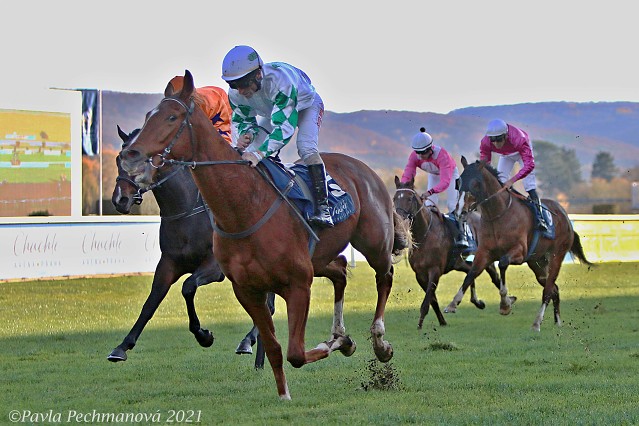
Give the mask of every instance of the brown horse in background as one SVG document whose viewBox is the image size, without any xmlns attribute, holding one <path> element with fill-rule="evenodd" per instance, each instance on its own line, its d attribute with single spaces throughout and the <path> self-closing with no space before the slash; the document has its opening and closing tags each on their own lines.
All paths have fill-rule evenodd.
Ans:
<svg viewBox="0 0 639 426">
<path fill-rule="evenodd" d="M 498 260 L 502 282 L 505 286 L 505 272 L 508 265 L 519 265 L 526 262 L 543 288 L 541 307 L 532 325 L 532 330 L 539 331 L 547 306 L 553 301 L 555 323 L 561 326 L 559 290 L 556 281 L 566 254 L 570 252 L 588 266 L 593 266 L 586 258 L 581 245 L 579 236 L 574 230 L 566 212 L 557 202 L 547 199 L 541 201 L 552 216 L 551 222 L 555 230 L 555 238 L 551 239 L 536 235 L 535 218 L 531 210 L 524 200 L 511 190 L 506 190 L 498 179 L 498 172 L 490 164 L 478 161 L 470 165 L 462 155 L 462 163 L 464 170 L 461 176 L 461 191 L 469 192 L 476 199 L 476 206 L 481 210 L 481 222 L 478 247 L 471 269 L 464 280 L 462 287 L 451 303 L 451 307 L 457 306 L 461 300 L 465 291 L 477 275 L 491 263 Z"/>
<path fill-rule="evenodd" d="M 395 176 L 396 191 L 394 197 L 394 203 L 396 212 L 405 219 L 409 219 L 413 245 L 409 250 L 408 259 L 411 267 L 415 273 L 417 281 L 426 294 L 421 305 L 418 329 L 422 328 L 424 319 L 431 305 L 441 326 L 447 325 L 438 303 L 436 293 L 440 277 L 453 270 L 468 273 L 471 263 L 465 260 L 460 251 L 454 252 L 454 234 L 439 210 L 435 207 L 426 207 L 414 187 L 414 179 L 403 184 L 399 178 Z M 511 311 L 511 306 L 517 298 L 513 296 L 507 296 L 508 291 L 501 281 L 494 264 L 490 263 L 486 270 L 495 286 L 499 291 L 501 296 L 500 311 L 501 315 L 508 315 Z M 480 217 L 478 213 L 474 212 L 467 216 L 467 221 L 473 234 L 477 239 Z M 471 290 L 471 302 L 479 309 L 485 309 L 485 303 L 477 298 L 474 281 L 470 284 Z"/>
<path fill-rule="evenodd" d="M 319 239 L 312 257 L 309 252 L 310 235 L 307 228 L 293 209 L 281 204 L 282 197 L 260 172 L 259 168 L 248 167 L 237 152 L 217 133 L 204 113 L 195 106 L 193 77 L 187 69 L 184 78 L 184 88 L 176 95 L 168 85 L 163 100 L 147 116 L 144 126 L 131 145 L 120 153 L 123 166 L 141 184 L 149 184 L 157 170 L 174 158 L 191 164 L 194 178 L 214 216 L 216 225 L 224 233 L 214 232 L 214 248 L 223 271 L 232 284 L 236 297 L 254 321 L 262 337 L 281 399 L 291 399 L 284 372 L 281 346 L 276 338 L 273 322 L 265 302 L 267 292 L 272 291 L 285 299 L 288 317 L 289 333 L 287 359 L 295 368 L 325 358 L 336 349 L 350 356 L 353 349 L 349 336 L 332 334 L 331 339 L 306 352 L 304 338 L 309 309 L 311 284 L 314 276 L 323 276 L 329 264 L 351 243 L 367 260 L 376 273 L 377 305 L 370 331 L 375 354 L 380 361 L 387 363 L 393 356 L 392 346 L 385 340 L 384 314 L 393 279 L 392 255 L 407 247 L 407 230 L 394 226 L 402 220 L 394 213 L 392 201 L 381 179 L 361 161 L 341 154 L 322 154 L 327 171 L 345 192 L 353 198 L 355 213 L 334 227 L 318 231 Z"/>
</svg>

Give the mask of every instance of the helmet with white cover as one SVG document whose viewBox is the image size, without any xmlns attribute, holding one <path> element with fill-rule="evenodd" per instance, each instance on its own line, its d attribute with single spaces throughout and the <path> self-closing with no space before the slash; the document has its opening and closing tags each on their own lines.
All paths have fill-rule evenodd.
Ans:
<svg viewBox="0 0 639 426">
<path fill-rule="evenodd" d="M 508 126 L 506 122 L 500 119 L 496 119 L 489 122 L 486 132 L 486 136 L 490 137 L 494 137 L 506 134 L 508 133 Z"/>
<path fill-rule="evenodd" d="M 226 55 L 223 60 L 222 69 L 222 79 L 228 82 L 242 78 L 251 72 L 262 67 L 263 62 L 256 50 L 249 46 L 243 45 L 239 45 L 231 49 Z"/>
<path fill-rule="evenodd" d="M 412 149 L 417 152 L 426 150 L 432 146 L 433 139 L 430 134 L 427 133 L 424 127 L 420 127 L 420 132 L 415 135 L 412 140 Z"/>
</svg>

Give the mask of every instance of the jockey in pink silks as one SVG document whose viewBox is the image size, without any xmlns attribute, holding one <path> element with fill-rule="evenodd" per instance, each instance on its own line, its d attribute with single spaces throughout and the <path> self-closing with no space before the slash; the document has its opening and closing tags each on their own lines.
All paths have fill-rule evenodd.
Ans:
<svg viewBox="0 0 639 426">
<path fill-rule="evenodd" d="M 524 188 L 536 207 L 541 230 L 547 230 L 547 225 L 543 217 L 541 204 L 536 191 L 535 165 L 531 141 L 526 132 L 497 118 L 489 123 L 485 134 L 480 143 L 480 160 L 490 163 L 492 152 L 500 154 L 497 167 L 500 176 L 499 179 L 505 187 L 510 188 L 517 180 L 522 180 Z M 513 177 L 509 178 L 515 163 L 519 163 L 521 168 Z"/>
<path fill-rule="evenodd" d="M 422 127 L 412 140 L 412 151 L 409 157 L 401 179 L 402 184 L 408 182 L 415 178 L 417 168 L 421 169 L 428 173 L 428 190 L 423 196 L 425 205 L 437 206 L 439 193 L 446 191 L 448 212 L 456 217 L 460 232 L 455 242 L 459 246 L 469 246 L 463 227 L 463 222 L 459 219 L 464 201 L 459 199 L 459 193 L 457 187 L 457 181 L 460 175 L 454 159 L 445 149 L 440 146 L 433 144 L 433 138 Z"/>
</svg>

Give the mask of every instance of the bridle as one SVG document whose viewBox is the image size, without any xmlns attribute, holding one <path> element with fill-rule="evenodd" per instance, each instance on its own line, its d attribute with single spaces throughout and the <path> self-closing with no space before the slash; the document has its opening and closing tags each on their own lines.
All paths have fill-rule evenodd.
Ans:
<svg viewBox="0 0 639 426">
<path fill-rule="evenodd" d="M 400 207 L 396 207 L 396 211 L 402 216 L 407 218 L 412 223 L 415 218 L 424 207 L 424 204 L 416 200 L 421 200 L 415 189 L 405 188 L 398 188 L 395 192 L 403 192 L 401 191 L 410 192 L 415 197 L 411 199 L 411 204 L 417 204 L 413 201 L 417 201 L 419 205 L 415 211 L 408 211 Z"/>
<path fill-rule="evenodd" d="M 136 194 L 132 196 L 134 204 L 139 205 L 143 202 L 143 194 L 149 191 L 156 189 L 182 171 L 183 167 L 181 168 L 177 168 L 167 175 L 158 181 L 153 183 L 147 187 L 143 188 L 136 182 L 132 179 L 127 176 L 122 176 L 118 175 L 116 178 L 116 183 L 120 181 L 126 182 L 132 186 L 136 189 Z"/>
</svg>

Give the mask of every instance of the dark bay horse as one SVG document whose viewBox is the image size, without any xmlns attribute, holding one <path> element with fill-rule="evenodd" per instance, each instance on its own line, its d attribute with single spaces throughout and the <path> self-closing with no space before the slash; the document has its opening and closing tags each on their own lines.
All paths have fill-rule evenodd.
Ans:
<svg viewBox="0 0 639 426">
<path fill-rule="evenodd" d="M 441 326 L 447 325 L 438 303 L 436 293 L 440 277 L 453 270 L 468 273 L 471 263 L 465 260 L 459 251 L 454 252 L 454 234 L 437 208 L 424 207 L 423 199 L 415 191 L 414 180 L 404 183 L 395 175 L 396 191 L 394 197 L 395 210 L 405 219 L 409 219 L 413 245 L 409 250 L 408 259 L 411 267 L 415 273 L 417 281 L 426 294 L 421 305 L 418 329 L 422 328 L 424 319 L 431 305 Z M 513 296 L 507 296 L 508 291 L 501 281 L 494 264 L 487 265 L 486 270 L 501 296 L 500 313 L 505 316 L 510 313 L 512 303 L 517 299 Z M 474 235 L 478 235 L 480 215 L 475 212 L 467 216 L 467 221 Z M 474 280 L 471 284 L 471 302 L 480 309 L 485 309 L 485 302 L 477 299 Z"/>
<path fill-rule="evenodd" d="M 505 272 L 508 265 L 519 265 L 525 262 L 534 273 L 538 282 L 543 288 L 541 307 L 532 325 L 532 330 L 539 331 L 547 306 L 553 301 L 555 323 L 561 326 L 559 289 L 556 281 L 566 254 L 570 252 L 586 265 L 593 266 L 586 258 L 578 235 L 574 230 L 566 212 L 557 202 L 549 199 L 542 199 L 543 203 L 551 215 L 555 231 L 554 239 L 546 238 L 535 234 L 535 219 L 531 210 L 524 200 L 511 190 L 506 190 L 498 179 L 498 172 L 489 164 L 480 161 L 470 164 L 462 157 L 463 172 L 461 190 L 471 194 L 481 212 L 481 222 L 478 248 L 470 270 L 465 278 L 461 288 L 450 305 L 454 307 L 461 301 L 463 294 L 474 279 L 490 263 L 498 261 L 502 281 L 505 285 Z"/>
<path fill-rule="evenodd" d="M 128 214 L 133 206 L 142 202 L 142 194 L 148 190 L 152 190 L 160 209 L 161 220 L 159 238 L 161 257 L 156 267 L 150 292 L 137 320 L 126 337 L 107 357 L 110 362 L 124 361 L 128 358 L 126 352 L 134 347 L 141 333 L 167 294 L 171 286 L 184 274 L 192 274 L 183 282 L 182 293 L 185 300 L 189 319 L 189 329 L 202 347 L 210 347 L 213 343 L 214 337 L 210 331 L 201 328 L 194 304 L 194 298 L 198 287 L 213 282 L 222 282 L 225 277 L 214 255 L 211 235 L 212 227 L 206 207 L 188 168 L 181 166 L 166 167 L 157 174 L 155 182 L 144 190 L 122 169 L 120 158 L 116 157 L 118 175 L 112 196 L 112 202 L 119 213 Z M 137 134 L 137 130 L 128 135 L 118 127 L 118 133 L 123 142 L 123 148 L 128 146 L 130 140 Z"/>
<path fill-rule="evenodd" d="M 325 276 L 328 266 L 349 244 L 363 254 L 376 274 L 377 306 L 370 330 L 374 352 L 380 361 L 387 363 L 393 356 L 392 346 L 385 339 L 384 311 L 393 281 L 393 255 L 407 247 L 406 230 L 395 225 L 402 221 L 394 212 L 391 199 L 381 179 L 361 161 L 341 154 L 321 154 L 327 171 L 345 192 L 352 196 L 356 212 L 336 226 L 318 231 L 319 239 L 312 258 L 309 253 L 309 232 L 304 224 L 257 168 L 248 167 L 233 148 L 219 136 L 204 113 L 195 104 L 193 97 L 194 85 L 191 73 L 186 70 L 183 90 L 176 95 L 167 85 L 164 99 L 148 114 L 143 128 L 130 145 L 120 153 L 123 166 L 142 185 L 151 183 L 157 170 L 172 159 L 190 163 L 196 182 L 215 218 L 216 226 L 226 234 L 214 233 L 214 247 L 222 270 L 231 282 L 237 298 L 258 327 L 276 382 L 280 399 L 291 399 L 284 372 L 282 350 L 276 338 L 273 322 L 265 302 L 267 292 L 274 292 L 286 301 L 289 334 L 287 360 L 296 368 L 327 357 L 332 351 L 339 350 L 347 355 L 353 352 L 349 336 L 333 334 L 328 341 L 321 343 L 309 351 L 305 349 L 305 330 L 309 312 L 310 292 L 313 276 Z"/>
</svg>

